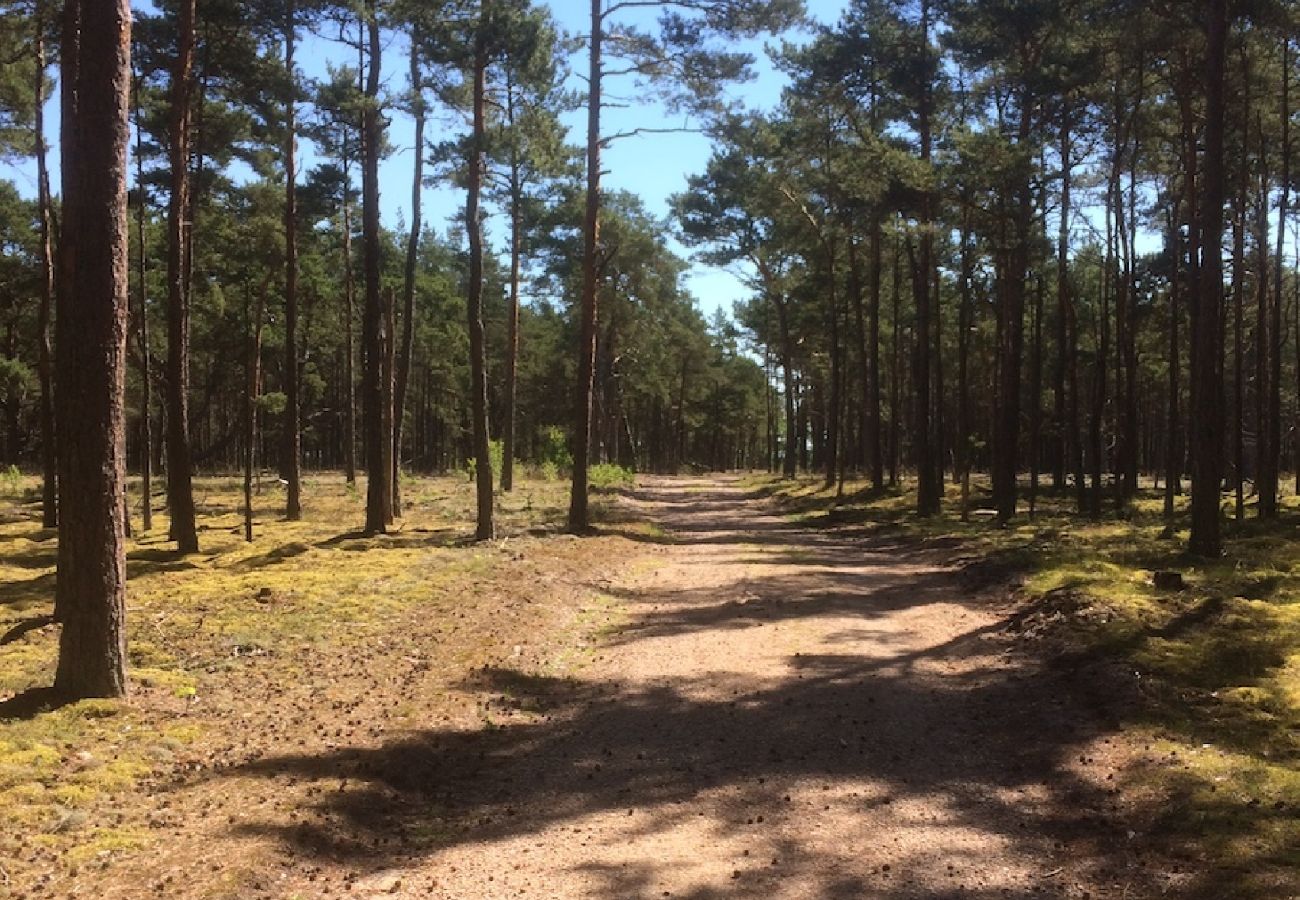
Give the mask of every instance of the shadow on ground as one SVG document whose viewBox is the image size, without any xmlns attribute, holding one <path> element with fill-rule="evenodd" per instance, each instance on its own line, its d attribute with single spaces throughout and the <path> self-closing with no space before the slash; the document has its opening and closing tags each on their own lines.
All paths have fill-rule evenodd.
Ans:
<svg viewBox="0 0 1300 900">
<path fill-rule="evenodd" d="M 941 601 L 988 609 L 989 599 L 962 591 L 949 570 L 863 579 L 862 567 L 897 551 L 892 539 L 873 544 L 810 531 L 770 515 L 756 522 L 740 508 L 755 495 L 668 489 L 640 491 L 636 498 L 672 509 L 672 534 L 637 536 L 654 542 L 731 544 L 773 568 L 736 584 L 667 593 L 652 588 L 617 591 L 630 618 L 606 643 L 610 647 L 707 629 L 725 630 L 827 615 L 856 618 L 861 624 L 828 636 L 822 652 L 791 657 L 786 675 L 718 699 L 718 684 L 684 681 L 646 689 L 616 682 L 546 677 L 505 667 L 483 670 L 461 686 L 499 704 L 542 717 L 469 731 L 429 729 L 396 737 L 376 748 L 348 747 L 322 753 L 287 753 L 229 769 L 221 777 L 310 780 L 330 786 L 291 826 L 265 822 L 239 826 L 249 832 L 274 835 L 297 853 L 383 868 L 460 844 L 487 843 L 581 820 L 594 814 L 627 814 L 646 835 L 704 816 L 718 834 L 750 833 L 756 862 L 735 871 L 736 893 L 762 897 L 772 878 L 797 880 L 803 897 L 846 898 L 864 895 L 982 900 L 1008 896 L 1003 885 L 956 884 L 923 852 L 866 875 L 847 875 L 791 837 L 821 808 L 789 790 L 794 783 L 873 784 L 879 792 L 834 797 L 865 817 L 916 799 L 937 803 L 950 814 L 948 826 L 984 833 L 1007 854 L 1063 863 L 1020 897 L 1083 896 L 1053 879 L 1067 869 L 1082 882 L 1111 886 L 1127 897 L 1221 897 L 1232 873 L 1171 874 L 1166 860 L 1147 856 L 1127 831 L 1131 820 L 1155 818 L 1157 809 L 1119 809 L 1118 788 L 1080 773 L 1079 747 L 1112 733 L 1126 714 L 1125 688 L 1093 669 L 1052 666 L 1025 654 L 1012 664 L 988 663 L 1006 653 L 999 641 L 1016 613 L 920 651 L 897 653 L 872 623 L 890 613 Z M 648 862 L 609 870 L 591 864 L 582 870 L 602 884 L 601 897 L 649 897 L 660 869 Z M 674 897 L 719 897 L 707 885 Z M 980 860 L 955 858 L 956 872 Z M 733 799 L 722 805 L 713 798 L 724 789 Z M 881 655 L 863 654 L 864 637 Z M 844 849 L 870 857 L 872 847 Z"/>
</svg>

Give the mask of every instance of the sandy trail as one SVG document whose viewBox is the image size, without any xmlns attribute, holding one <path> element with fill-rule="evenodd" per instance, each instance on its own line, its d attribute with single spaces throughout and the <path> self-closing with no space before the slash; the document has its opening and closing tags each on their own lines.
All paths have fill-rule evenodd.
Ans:
<svg viewBox="0 0 1300 900">
<path fill-rule="evenodd" d="M 1007 609 L 963 594 L 952 572 L 903 549 L 795 527 L 729 479 L 645 479 L 629 503 L 665 528 L 663 564 L 605 588 L 622 613 L 578 679 L 523 677 L 505 669 L 484 674 L 497 692 L 546 719 L 389 749 L 375 763 L 393 790 L 424 792 L 446 822 L 473 820 L 435 838 L 436 848 L 364 881 L 359 890 L 421 897 L 764 898 L 1138 898 L 1161 893 L 1126 849 L 1111 781 L 1119 755 L 1100 716 L 1068 699 L 1059 678 L 1010 650 L 999 628 Z"/>
</svg>

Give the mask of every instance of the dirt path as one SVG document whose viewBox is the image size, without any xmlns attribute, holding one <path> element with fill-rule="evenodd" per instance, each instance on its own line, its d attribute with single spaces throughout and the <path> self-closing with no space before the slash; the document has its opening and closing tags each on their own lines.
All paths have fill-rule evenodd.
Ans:
<svg viewBox="0 0 1300 900">
<path fill-rule="evenodd" d="M 1177 895 L 1178 877 L 1135 849 L 1118 785 L 1130 754 L 1095 707 L 1079 700 L 1078 679 L 1038 664 L 1005 636 L 1006 604 L 965 594 L 941 549 L 928 555 L 884 541 L 798 528 L 731 479 L 646 479 L 626 502 L 632 515 L 663 527 L 581 541 L 553 537 L 493 549 L 510 560 L 469 594 L 391 623 L 366 644 L 301 658 L 301 678 L 225 681 L 210 707 L 246 711 L 218 733 L 227 746 L 207 748 L 194 773 L 138 793 L 118 817 L 148 830 L 150 848 L 30 896 L 205 897 L 612 898 L 1127 898 Z M 448 623 L 479 622 L 481 648 L 444 660 Z"/>
<path fill-rule="evenodd" d="M 389 749 L 378 763 L 392 790 L 418 789 L 442 810 L 470 812 L 475 824 L 440 838 L 437 850 L 358 886 L 415 897 L 834 898 L 1154 897 L 1165 887 L 1128 852 L 1109 778 L 1117 757 L 1100 719 L 1063 699 L 1054 678 L 1010 651 L 998 628 L 1005 611 L 962 596 L 952 573 L 886 546 L 869 548 L 791 525 L 729 480 L 650 479 L 631 500 L 640 513 L 664 525 L 672 549 L 663 566 L 608 588 L 625 612 L 597 660 L 577 681 L 491 673 L 495 689 L 547 717 L 537 723 Z M 360 818 L 367 804 L 353 802 L 344 811 Z"/>
</svg>

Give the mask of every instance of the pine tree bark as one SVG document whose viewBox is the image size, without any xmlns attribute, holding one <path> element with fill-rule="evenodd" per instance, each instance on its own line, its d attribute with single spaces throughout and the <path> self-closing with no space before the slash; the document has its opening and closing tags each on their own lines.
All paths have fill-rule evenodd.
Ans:
<svg viewBox="0 0 1300 900">
<path fill-rule="evenodd" d="M 297 327 L 298 315 L 297 205 L 296 199 L 296 87 L 294 56 L 296 41 L 296 0 L 288 0 L 284 30 L 285 64 L 289 93 L 286 99 L 286 129 L 284 149 L 285 183 L 284 231 L 285 241 L 285 391 L 283 465 L 283 476 L 286 482 L 286 520 L 295 521 L 302 518 L 301 491 L 301 460 L 300 363 Z"/>
<path fill-rule="evenodd" d="M 1277 518 L 1281 447 L 1281 361 L 1283 345 L 1282 317 L 1285 238 L 1289 199 L 1291 170 L 1290 119 L 1291 112 L 1289 98 L 1291 74 L 1290 67 L 1289 36 L 1283 36 L 1281 51 L 1281 82 L 1279 94 L 1280 107 L 1279 111 L 1281 167 L 1279 176 L 1278 222 L 1272 284 L 1273 290 L 1270 307 L 1271 332 L 1269 388 L 1267 406 L 1267 426 L 1270 455 L 1269 466 L 1269 494 L 1267 507 L 1261 502 L 1261 517 Z"/>
<path fill-rule="evenodd" d="M 1192 422 L 1191 440 L 1194 446 L 1189 550 L 1199 556 L 1217 556 L 1221 551 L 1220 495 L 1222 476 L 1222 454 L 1223 404 L 1221 319 L 1223 287 L 1221 246 L 1223 229 L 1224 176 L 1224 134 L 1225 104 L 1224 73 L 1228 26 L 1226 0 L 1208 0 L 1205 6 L 1207 42 L 1205 64 L 1205 147 L 1200 203 L 1201 245 L 1205 250 L 1198 289 L 1198 320 L 1195 328 L 1192 407 L 1198 411 Z"/>
<path fill-rule="evenodd" d="M 493 513 L 493 474 L 490 454 L 487 399 L 486 346 L 482 313 L 484 257 L 480 200 L 483 173 L 485 165 L 484 152 L 486 137 L 486 107 L 487 33 L 490 5 L 488 0 L 482 0 L 480 25 L 476 35 L 473 84 L 473 131 L 467 181 L 466 225 L 470 249 L 467 309 L 470 352 L 471 384 L 477 509 L 476 540 L 489 540 L 494 536 Z"/>
<path fill-rule="evenodd" d="M 400 471 L 406 401 L 414 344 L 415 314 L 415 286 L 422 218 L 423 157 L 426 114 L 419 57 L 420 33 L 418 27 L 412 30 L 409 71 L 414 109 L 415 144 L 411 196 L 411 222 L 406 251 L 403 285 L 403 328 L 395 376 L 394 401 L 392 496 L 393 515 L 401 517 Z"/>
<path fill-rule="evenodd" d="M 40 291 L 37 322 L 39 398 L 39 422 L 42 470 L 42 528 L 55 528 L 58 524 L 57 455 L 54 408 L 53 348 L 51 338 L 51 314 L 55 296 L 52 203 L 47 161 L 47 150 L 44 114 L 47 67 L 45 41 L 47 23 L 44 0 L 36 0 L 33 14 L 34 96 L 34 120 L 37 185 Z"/>
<path fill-rule="evenodd" d="M 253 485 L 256 459 L 258 399 L 261 393 L 261 360 L 262 338 L 266 298 L 270 278 L 262 282 L 251 318 L 247 323 L 248 339 L 246 370 L 246 395 L 244 404 L 245 428 L 244 469 L 243 491 L 244 495 L 244 532 L 247 543 L 254 541 Z M 250 319 L 249 301 L 245 296 L 245 318 Z"/>
<path fill-rule="evenodd" d="M 198 547 L 192 480 L 192 453 L 189 422 L 190 304 L 187 261 L 192 233 L 190 214 L 190 145 L 192 114 L 192 76 L 195 40 L 195 0 L 180 0 L 178 46 L 171 74 L 170 119 L 169 126 L 171 181 L 168 216 L 167 280 L 168 284 L 167 431 L 167 477 L 170 535 L 182 553 L 195 553 Z"/>
<path fill-rule="evenodd" d="M 344 463 L 346 484 L 355 485 L 357 465 L 355 354 L 354 322 L 355 314 L 355 283 L 352 244 L 352 226 L 350 200 L 350 157 L 347 138 L 345 131 L 342 150 L 343 190 L 341 200 L 342 258 L 345 309 L 344 314 L 345 349 L 344 371 L 345 391 L 344 420 Z"/>
<path fill-rule="evenodd" d="M 580 306 L 580 338 L 574 426 L 571 451 L 573 466 L 568 526 L 570 531 L 581 532 L 589 527 L 588 504 L 588 468 L 596 352 L 598 258 L 600 234 L 600 113 L 602 101 L 602 69 L 603 13 L 601 0 L 591 0 L 591 29 L 589 55 L 586 195 L 584 217 L 584 244 L 582 264 L 582 290 Z"/>
<path fill-rule="evenodd" d="M 933 192 L 927 189 L 921 198 L 919 251 L 912 265 L 912 282 L 916 316 L 913 364 L 913 380 L 915 424 L 913 438 L 915 460 L 918 476 L 917 513 L 924 518 L 939 513 L 940 499 L 934 477 L 933 438 L 931 418 L 931 337 L 932 332 L 931 277 L 933 250 Z M 918 131 L 922 166 L 928 169 L 932 157 L 931 86 L 928 81 L 922 91 L 918 112 Z M 920 9 L 921 25 L 921 44 L 928 60 L 929 54 L 929 3 L 922 0 Z"/>
<path fill-rule="evenodd" d="M 126 693 L 125 588 L 125 382 L 129 260 L 126 190 L 131 31 L 131 15 L 128 0 L 68 0 L 63 12 L 62 77 L 62 165 L 65 233 L 72 239 L 61 243 L 61 290 L 59 294 L 56 421 L 59 431 L 58 481 L 62 513 L 59 528 L 56 604 L 62 623 L 55 689 L 67 698 L 122 696 Z"/>
<path fill-rule="evenodd" d="M 379 100 L 381 65 L 381 47 L 377 0 L 367 0 L 365 8 L 368 51 L 368 60 L 362 121 L 362 216 L 363 272 L 365 299 L 362 329 L 363 373 L 363 406 L 367 499 L 364 530 L 370 535 L 388 532 L 392 514 L 392 492 L 391 371 L 387 362 L 391 355 L 390 310 L 381 284 L 378 158 L 382 149 L 383 129 Z"/>
<path fill-rule="evenodd" d="M 136 146 L 137 232 L 138 309 L 136 318 L 141 372 L 141 407 L 140 414 L 142 525 L 144 532 L 153 528 L 152 509 L 153 438 L 152 421 L 152 380 L 153 370 L 148 323 L 148 262 L 146 228 L 146 194 L 143 175 L 143 134 L 139 122 L 138 83 L 136 88 Z"/>
</svg>

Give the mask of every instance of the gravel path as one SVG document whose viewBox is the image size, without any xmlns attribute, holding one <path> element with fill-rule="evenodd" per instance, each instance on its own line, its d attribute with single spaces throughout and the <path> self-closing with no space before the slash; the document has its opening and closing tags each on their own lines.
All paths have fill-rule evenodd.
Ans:
<svg viewBox="0 0 1300 900">
<path fill-rule="evenodd" d="M 1009 613 L 1004 604 L 964 595 L 953 572 L 902 548 L 796 527 L 730 479 L 645 479 L 630 503 L 665 530 L 662 564 L 603 588 L 615 600 L 616 623 L 592 651 L 596 660 L 573 679 L 486 673 L 493 689 L 540 719 L 436 740 L 432 762 L 427 745 L 391 749 L 381 763 L 390 787 L 417 786 L 450 822 L 471 820 L 435 837 L 436 848 L 356 885 L 363 893 L 446 898 L 1106 898 L 1162 896 L 1126 845 L 1115 782 L 1126 753 L 1092 708 L 1071 700 L 1064 680 L 1013 650 L 1001 627 Z"/>
</svg>

